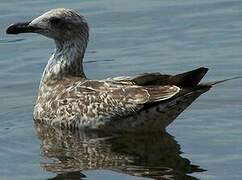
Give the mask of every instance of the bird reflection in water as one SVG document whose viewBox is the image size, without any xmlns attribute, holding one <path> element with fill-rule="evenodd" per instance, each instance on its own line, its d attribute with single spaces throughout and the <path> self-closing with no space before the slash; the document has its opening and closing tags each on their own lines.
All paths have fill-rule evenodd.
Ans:
<svg viewBox="0 0 242 180">
<path fill-rule="evenodd" d="M 43 157 L 41 164 L 42 168 L 47 171 L 56 173 L 58 175 L 52 179 L 85 179 L 85 175 L 80 171 L 88 170 L 106 169 L 129 175 L 141 177 L 146 177 L 158 179 L 195 179 L 197 178 L 187 175 L 194 172 L 200 172 L 204 170 L 193 164 L 187 159 L 181 156 L 180 146 L 172 136 L 167 133 L 137 134 L 121 134 L 111 135 L 98 132 L 88 132 L 78 131 L 76 132 L 51 128 L 38 124 L 36 124 L 37 135 L 41 141 L 41 153 Z"/>
</svg>

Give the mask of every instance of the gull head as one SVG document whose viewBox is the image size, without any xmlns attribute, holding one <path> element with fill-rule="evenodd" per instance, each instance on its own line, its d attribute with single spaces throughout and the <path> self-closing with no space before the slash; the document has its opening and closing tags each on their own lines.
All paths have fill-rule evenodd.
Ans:
<svg viewBox="0 0 242 180">
<path fill-rule="evenodd" d="M 69 9 L 60 8 L 56 9 L 53 9 L 49 11 L 29 22 L 25 22 L 13 24 L 8 27 L 6 31 L 7 34 L 33 33 L 38 33 L 50 38 L 51 38 L 57 41 L 70 41 L 74 39 L 80 38 L 83 40 L 87 41 L 89 36 L 89 30 L 88 25 L 86 21 L 83 16 L 79 15 L 78 13 L 73 10 Z"/>
</svg>

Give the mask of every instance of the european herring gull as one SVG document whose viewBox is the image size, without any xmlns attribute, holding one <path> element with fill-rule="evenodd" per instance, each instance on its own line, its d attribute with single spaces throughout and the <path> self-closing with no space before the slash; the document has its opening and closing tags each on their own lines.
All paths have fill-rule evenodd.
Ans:
<svg viewBox="0 0 242 180">
<path fill-rule="evenodd" d="M 209 69 L 203 67 L 177 75 L 169 75 L 157 73 L 147 73 L 139 75 L 135 77 L 124 77 L 110 78 L 102 80 L 92 80 L 87 78 L 83 70 L 83 60 L 89 37 L 89 29 L 86 19 L 71 9 L 58 8 L 49 11 L 29 22 L 19 23 L 10 25 L 6 31 L 8 34 L 31 33 L 38 33 L 50 38 L 54 39 L 56 46 L 54 53 L 50 58 L 41 78 L 38 95 L 34 109 L 34 121 L 51 126 L 69 129 L 93 129 L 98 130 L 127 132 L 132 131 L 162 131 L 185 109 L 198 97 L 212 87 L 213 83 L 207 84 L 198 84 Z"/>
</svg>

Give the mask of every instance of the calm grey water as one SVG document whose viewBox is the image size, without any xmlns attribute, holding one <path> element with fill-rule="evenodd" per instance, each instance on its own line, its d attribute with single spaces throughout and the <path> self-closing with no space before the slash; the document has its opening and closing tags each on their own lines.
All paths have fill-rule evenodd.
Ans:
<svg viewBox="0 0 242 180">
<path fill-rule="evenodd" d="M 52 8 L 61 7 L 74 8 L 86 17 L 91 29 L 91 37 L 85 60 L 85 72 L 91 78 L 101 78 L 119 75 L 132 75 L 144 72 L 153 72 L 176 73 L 202 66 L 211 68 L 205 80 L 217 80 L 242 74 L 242 1 L 227 0 L 162 0 L 124 0 L 120 1 L 106 0 L 99 1 L 77 0 L 68 1 L 44 0 L 11 0 L 0 2 L 0 170 L 0 178 L 5 180 L 16 179 L 22 180 L 31 179 L 78 179 L 87 176 L 83 179 L 137 179 L 167 176 L 171 174 L 178 179 L 192 178 L 209 179 L 242 179 L 242 93 L 241 88 L 242 80 L 234 80 L 218 86 L 202 96 L 177 119 L 168 129 L 168 135 L 141 135 L 133 137 L 117 137 L 109 138 L 94 134 L 73 134 L 35 128 L 32 118 L 33 106 L 41 74 L 54 46 L 52 41 L 38 35 L 30 34 L 15 36 L 7 36 L 4 31 L 10 23 L 29 20 Z"/>
</svg>

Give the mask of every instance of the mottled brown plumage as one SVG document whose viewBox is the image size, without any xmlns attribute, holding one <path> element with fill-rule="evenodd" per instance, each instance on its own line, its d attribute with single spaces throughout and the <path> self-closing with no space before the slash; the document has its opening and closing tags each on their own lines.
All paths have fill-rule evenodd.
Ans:
<svg viewBox="0 0 242 180">
<path fill-rule="evenodd" d="M 88 25 L 84 18 L 71 9 L 53 9 L 30 22 L 11 25 L 6 32 L 10 34 L 15 34 L 27 32 L 35 32 L 54 39 L 56 44 L 56 50 L 50 58 L 42 76 L 38 94 L 34 111 L 34 119 L 42 123 L 65 128 L 82 129 L 94 129 L 116 131 L 159 131 L 163 130 L 185 109 L 200 95 L 208 90 L 212 86 L 208 85 L 197 85 L 207 72 L 207 68 L 201 68 L 188 72 L 176 75 L 165 75 L 158 73 L 148 73 L 140 75 L 136 77 L 120 77 L 101 80 L 88 80 L 83 72 L 82 63 L 89 36 L 89 30 Z"/>
</svg>

